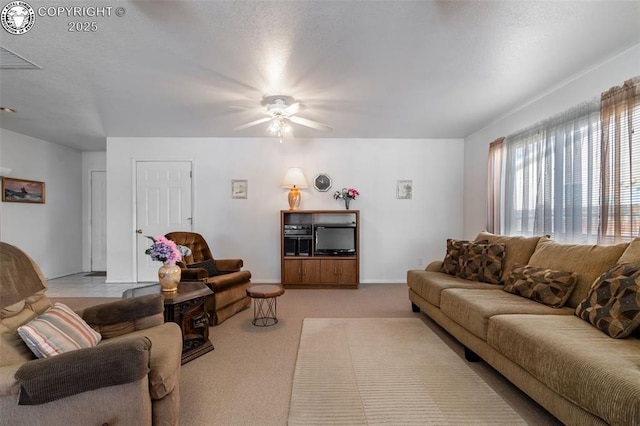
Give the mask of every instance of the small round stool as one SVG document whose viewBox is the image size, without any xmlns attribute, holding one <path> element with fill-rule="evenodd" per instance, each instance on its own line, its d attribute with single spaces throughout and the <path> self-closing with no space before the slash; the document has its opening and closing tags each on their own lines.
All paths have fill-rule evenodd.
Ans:
<svg viewBox="0 0 640 426">
<path fill-rule="evenodd" d="M 259 285 L 250 287 L 246 290 L 247 296 L 254 299 L 254 318 L 252 322 L 253 325 L 262 327 L 271 326 L 277 324 L 278 322 L 276 315 L 277 307 L 276 301 L 278 296 L 284 294 L 284 288 L 276 285 Z"/>
</svg>

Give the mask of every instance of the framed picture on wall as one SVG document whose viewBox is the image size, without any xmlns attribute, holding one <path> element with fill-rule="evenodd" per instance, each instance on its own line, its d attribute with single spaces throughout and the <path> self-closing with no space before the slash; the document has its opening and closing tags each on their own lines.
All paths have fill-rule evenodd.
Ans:
<svg viewBox="0 0 640 426">
<path fill-rule="evenodd" d="M 2 179 L 2 202 L 9 202 L 32 203 L 45 204 L 45 184 L 44 182 L 4 177 Z"/>
<path fill-rule="evenodd" d="M 247 199 L 248 191 L 248 180 L 232 180 L 232 199 Z"/>
<path fill-rule="evenodd" d="M 412 199 L 413 193 L 413 180 L 398 180 L 396 187 L 396 199 Z"/>
</svg>

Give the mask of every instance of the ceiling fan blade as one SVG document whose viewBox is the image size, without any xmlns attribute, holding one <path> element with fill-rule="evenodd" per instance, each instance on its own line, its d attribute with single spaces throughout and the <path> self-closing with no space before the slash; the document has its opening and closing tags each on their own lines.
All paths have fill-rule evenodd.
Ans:
<svg viewBox="0 0 640 426">
<path fill-rule="evenodd" d="M 249 111 L 268 116 L 272 118 L 274 114 L 268 111 L 264 111 L 263 108 L 259 107 L 250 107 L 235 105 L 230 105 L 229 108 L 234 109 L 246 111 Z"/>
<path fill-rule="evenodd" d="M 235 105 L 231 105 L 228 107 L 233 109 L 250 110 L 254 110 L 259 108 L 246 106 Z"/>
<path fill-rule="evenodd" d="M 313 128 L 317 130 L 326 131 L 332 130 L 333 129 L 329 126 L 325 124 L 310 120 L 300 117 L 294 116 L 289 117 L 289 119 L 294 123 L 302 125 L 308 127 Z"/>
<path fill-rule="evenodd" d="M 240 130 L 244 129 L 261 124 L 272 120 L 272 117 L 265 117 L 245 124 L 237 127 L 236 126 L 235 130 Z"/>
<path fill-rule="evenodd" d="M 298 113 L 300 110 L 301 106 L 300 102 L 296 102 L 291 105 L 287 106 L 282 112 L 284 114 L 289 116 Z"/>
</svg>

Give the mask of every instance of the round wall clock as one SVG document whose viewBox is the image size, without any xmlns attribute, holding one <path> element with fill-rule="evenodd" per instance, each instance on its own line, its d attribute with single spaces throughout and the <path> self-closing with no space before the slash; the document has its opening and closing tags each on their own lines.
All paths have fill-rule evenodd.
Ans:
<svg viewBox="0 0 640 426">
<path fill-rule="evenodd" d="M 314 187 L 317 191 L 324 192 L 328 191 L 331 187 L 332 185 L 332 181 L 329 175 L 325 173 L 321 173 L 317 175 L 316 175 L 314 179 L 313 184 Z"/>
</svg>

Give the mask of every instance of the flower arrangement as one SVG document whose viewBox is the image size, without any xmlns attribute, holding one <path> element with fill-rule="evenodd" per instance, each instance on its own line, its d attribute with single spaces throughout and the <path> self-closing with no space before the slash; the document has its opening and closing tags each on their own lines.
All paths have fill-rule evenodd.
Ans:
<svg viewBox="0 0 640 426">
<path fill-rule="evenodd" d="M 335 192 L 333 196 L 336 200 L 342 199 L 347 200 L 356 199 L 356 197 L 360 195 L 358 191 L 356 189 L 352 188 L 342 188 L 342 190 L 338 191 Z"/>
<path fill-rule="evenodd" d="M 150 239 L 154 242 L 151 247 L 146 250 L 145 253 L 150 256 L 153 261 L 160 261 L 166 264 L 174 264 L 182 259 L 183 255 L 179 247 L 175 243 L 174 241 L 170 240 L 163 236 L 150 237 L 146 237 Z"/>
</svg>

